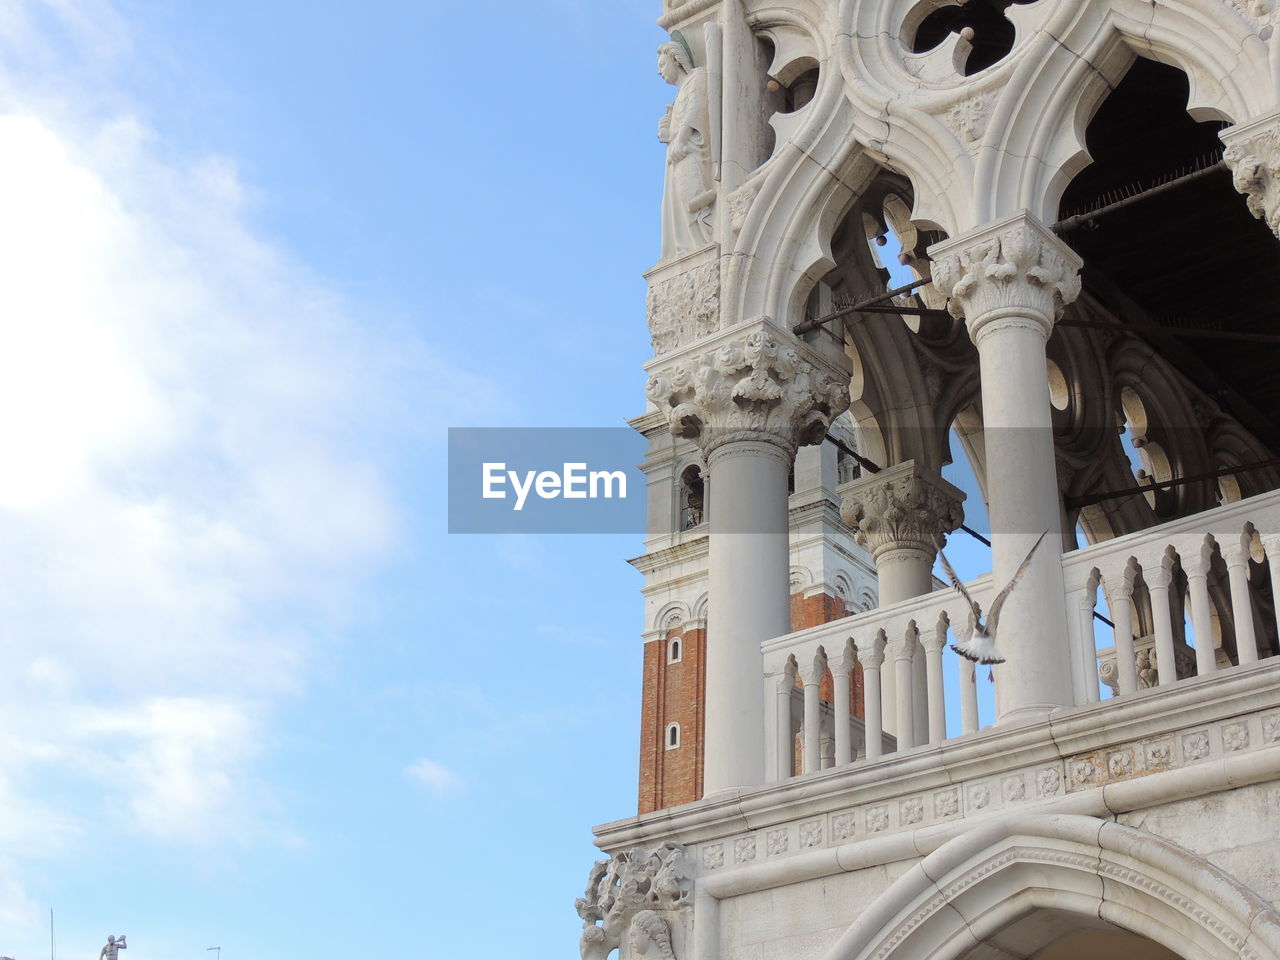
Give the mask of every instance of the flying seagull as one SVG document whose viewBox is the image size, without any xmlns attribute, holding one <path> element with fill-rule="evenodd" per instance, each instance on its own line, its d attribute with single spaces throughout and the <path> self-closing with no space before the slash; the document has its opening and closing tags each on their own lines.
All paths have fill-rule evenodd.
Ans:
<svg viewBox="0 0 1280 960">
<path fill-rule="evenodd" d="M 970 607 L 969 628 L 965 637 L 951 647 L 957 654 L 977 663 L 989 665 L 1007 662 L 996 650 L 995 640 L 1000 613 L 1004 603 L 1025 573 L 1033 555 L 1047 535 L 1047 531 L 1041 534 L 1008 583 L 992 602 L 989 613 L 984 623 L 982 608 L 970 595 L 960 580 L 943 552 L 939 550 L 941 563 L 948 578 Z"/>
</svg>

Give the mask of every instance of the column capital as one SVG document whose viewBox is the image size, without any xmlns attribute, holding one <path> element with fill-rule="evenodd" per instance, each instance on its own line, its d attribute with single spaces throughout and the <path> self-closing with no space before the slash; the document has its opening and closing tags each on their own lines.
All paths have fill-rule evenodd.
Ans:
<svg viewBox="0 0 1280 960">
<path fill-rule="evenodd" d="M 1018 323 L 1035 323 L 1047 339 L 1063 307 L 1074 300 L 1080 292 L 1082 259 L 1026 210 L 930 247 L 933 286 L 949 298 L 948 309 L 953 316 L 964 319 L 975 344 L 993 322 L 1006 319 Z"/>
<path fill-rule="evenodd" d="M 878 670 L 884 665 L 886 644 L 883 638 L 877 635 L 867 642 L 857 644 L 855 653 L 858 662 L 865 670 Z"/>
<path fill-rule="evenodd" d="M 774 444 L 792 458 L 799 445 L 821 442 L 832 419 L 847 409 L 849 403 L 848 378 L 790 334 L 765 317 L 739 325 L 678 354 L 652 361 L 646 367 L 651 375 L 645 389 L 650 400 L 665 414 L 674 435 L 696 440 L 708 461 L 714 450 L 729 442 L 750 441 Z"/>
<path fill-rule="evenodd" d="M 1255 217 L 1264 220 L 1273 232 L 1280 236 L 1280 111 L 1242 124 L 1238 123 L 1220 132 L 1219 136 L 1225 146 L 1223 158 L 1232 172 L 1235 189 L 1247 198 L 1248 208 Z"/>
<path fill-rule="evenodd" d="M 966 495 L 935 472 L 909 460 L 840 486 L 839 491 L 842 496 L 841 517 L 855 532 L 856 541 L 869 550 L 877 564 L 893 550 L 907 550 L 928 555 L 931 562 L 944 535 L 958 529 L 964 518 L 962 505 Z"/>
</svg>

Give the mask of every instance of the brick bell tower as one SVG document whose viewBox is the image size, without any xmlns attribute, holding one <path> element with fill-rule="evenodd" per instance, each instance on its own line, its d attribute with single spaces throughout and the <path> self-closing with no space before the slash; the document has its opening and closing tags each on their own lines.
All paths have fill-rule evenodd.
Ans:
<svg viewBox="0 0 1280 960">
<path fill-rule="evenodd" d="M 645 553 L 630 562 L 645 575 L 645 614 L 638 812 L 642 814 L 698 800 L 703 796 L 704 722 L 707 679 L 706 641 L 710 515 L 715 508 L 715 492 L 706 481 L 706 470 L 696 443 L 673 436 L 664 415 L 652 411 L 630 422 L 649 442 L 646 461 L 649 527 Z M 801 630 L 872 608 L 877 604 L 877 580 L 870 554 L 855 542 L 855 532 L 840 519 L 840 487 L 859 478 L 852 428 L 843 417 L 835 422 L 823 444 L 799 448 L 792 473 L 789 515 L 791 630 Z M 863 697 L 860 667 L 849 677 L 855 739 L 860 739 Z M 791 704 L 798 731 L 802 708 L 803 677 L 797 676 Z M 823 709 L 829 713 L 834 699 L 830 672 L 820 680 Z M 829 737 L 822 744 L 823 752 L 831 750 Z"/>
</svg>

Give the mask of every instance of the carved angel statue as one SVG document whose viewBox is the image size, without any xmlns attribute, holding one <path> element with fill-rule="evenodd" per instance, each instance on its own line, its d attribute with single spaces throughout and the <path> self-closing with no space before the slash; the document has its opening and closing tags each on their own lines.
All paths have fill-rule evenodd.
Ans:
<svg viewBox="0 0 1280 960">
<path fill-rule="evenodd" d="M 703 246 L 713 238 L 710 217 L 716 195 L 711 178 L 710 121 L 707 72 L 704 67 L 694 67 L 691 50 L 678 32 L 673 40 L 661 45 L 658 51 L 658 70 L 663 79 L 677 87 L 677 95 L 659 122 L 659 140 L 668 145 L 663 204 L 662 256 L 664 260 Z"/>
<path fill-rule="evenodd" d="M 940 560 L 948 579 L 969 605 L 970 613 L 967 626 L 957 644 L 951 644 L 951 649 L 961 656 L 978 663 L 991 665 L 1007 662 L 996 649 L 995 642 L 999 618 L 1002 607 L 1027 570 L 1033 555 L 1043 541 L 1048 531 L 1040 535 L 1008 583 L 993 600 L 985 622 L 981 607 L 970 595 L 960 580 L 943 552 L 939 549 Z"/>
</svg>

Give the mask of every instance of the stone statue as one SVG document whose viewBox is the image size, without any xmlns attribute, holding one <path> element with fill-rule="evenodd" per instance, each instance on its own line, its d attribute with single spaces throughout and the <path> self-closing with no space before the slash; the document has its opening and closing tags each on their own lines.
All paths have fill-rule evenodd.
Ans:
<svg viewBox="0 0 1280 960">
<path fill-rule="evenodd" d="M 119 937 L 109 935 L 106 945 L 101 949 L 100 953 L 99 960 L 117 960 L 119 949 L 127 949 L 126 936 L 121 934 Z"/>
<path fill-rule="evenodd" d="M 659 122 L 659 140 L 668 145 L 663 205 L 662 260 L 668 259 L 701 247 L 712 239 L 711 214 L 716 195 L 711 178 L 710 123 L 707 70 L 702 67 L 694 67 L 690 50 L 681 38 L 662 44 L 658 52 L 658 70 L 663 79 L 677 87 L 676 97 Z"/>
</svg>

